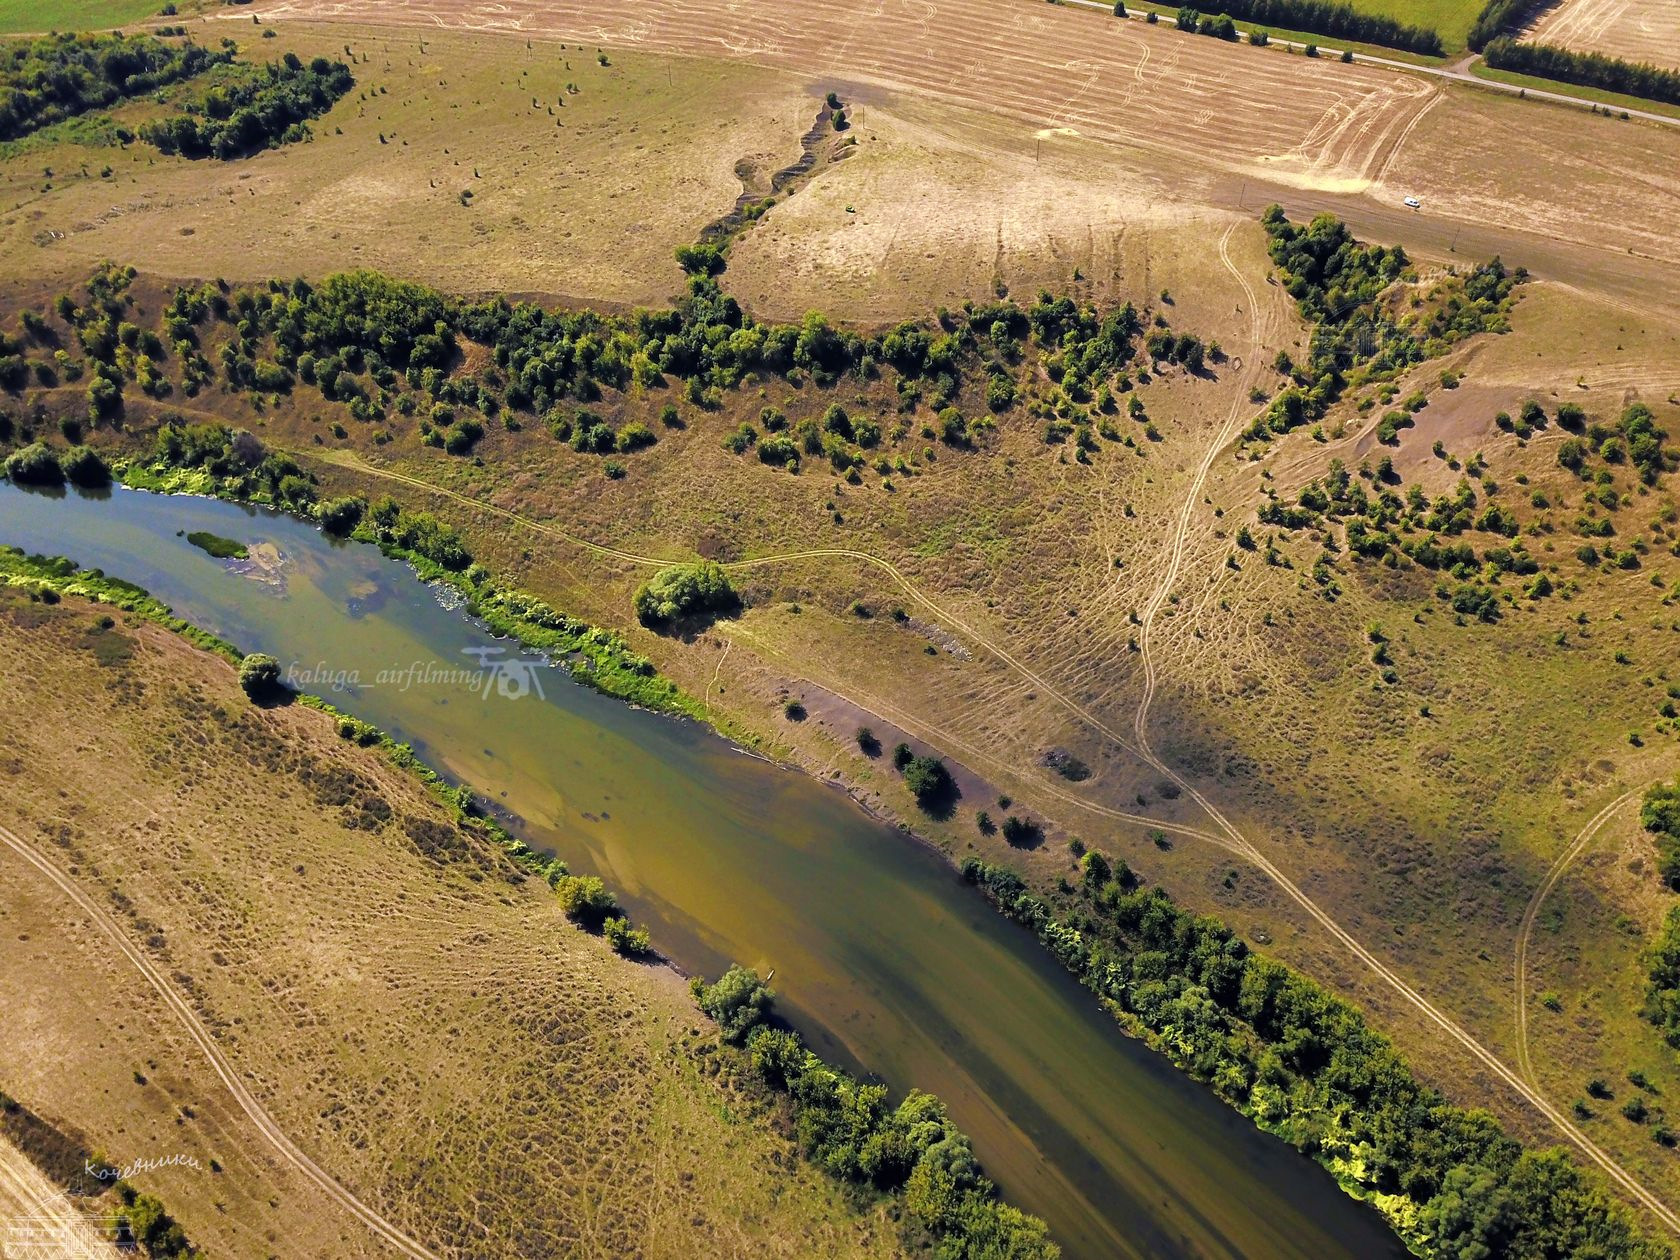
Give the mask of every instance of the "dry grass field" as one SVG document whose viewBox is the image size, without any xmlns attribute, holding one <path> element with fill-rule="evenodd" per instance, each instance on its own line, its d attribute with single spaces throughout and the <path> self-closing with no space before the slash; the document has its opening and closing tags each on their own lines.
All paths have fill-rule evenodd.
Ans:
<svg viewBox="0 0 1680 1260">
<path fill-rule="evenodd" d="M 773 169 L 792 160 L 820 102 L 783 77 L 725 63 L 647 58 L 601 67 L 593 50 L 483 40 L 463 33 L 318 30 L 289 32 L 285 46 L 305 55 L 355 53 L 358 87 L 314 127 L 316 139 L 221 168 L 159 154 L 149 146 L 91 148 L 38 135 L 0 152 L 0 274 L 81 274 L 103 257 L 139 258 L 159 274 L 183 277 L 319 274 L 354 266 L 378 267 L 463 291 L 540 292 L 614 304 L 663 302 L 682 287 L 672 251 L 729 208 L 741 188 L 737 162 Z M 237 34 L 253 59 L 270 54 L 272 45 L 221 23 L 196 28 L 204 40 Z M 160 111 L 148 101 L 115 112 L 126 123 Z"/>
<path fill-rule="evenodd" d="M 550 896 L 520 882 L 499 852 L 458 827 L 416 779 L 338 739 L 329 718 L 302 707 L 261 711 L 245 700 L 228 665 L 145 622 L 98 628 L 95 609 L 73 601 L 48 608 L 15 592 L 0 597 L 6 676 L 0 707 L 8 734 L 0 823 L 92 899 L 85 911 L 9 847 L 2 852 L 0 1000 L 9 1014 L 0 1072 L 11 1095 L 115 1160 L 187 1155 L 197 1162 L 136 1175 L 140 1188 L 158 1194 L 196 1242 L 218 1256 L 389 1254 L 362 1225 L 279 1159 L 146 983 L 95 920 L 108 920 L 163 973 L 282 1131 L 347 1188 L 437 1255 L 532 1254 L 540 1246 L 576 1256 L 892 1255 L 892 1229 L 841 1204 L 837 1191 L 801 1162 L 763 1104 L 736 1089 L 705 1052 L 700 1016 L 674 973 L 623 961 L 566 922 Z"/>
<path fill-rule="evenodd" d="M 1666 0 L 1565 0 L 1544 10 L 1529 27 L 1525 38 L 1587 52 L 1595 52 L 1628 60 L 1680 69 L 1680 10 Z"/>
</svg>

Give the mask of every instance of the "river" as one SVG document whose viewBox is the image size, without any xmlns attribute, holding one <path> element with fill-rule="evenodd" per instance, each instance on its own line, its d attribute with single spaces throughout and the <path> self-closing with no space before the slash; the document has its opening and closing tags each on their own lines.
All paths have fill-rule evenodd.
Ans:
<svg viewBox="0 0 1680 1260">
<path fill-rule="evenodd" d="M 574 683 L 564 670 L 495 671 L 488 689 L 463 677 L 520 654 L 463 615 L 452 600 L 370 546 L 338 542 L 283 514 L 216 501 L 118 490 L 102 495 L 40 493 L 0 483 L 0 542 L 71 559 L 144 586 L 186 619 L 298 672 L 307 690 L 411 743 L 437 769 L 484 792 L 532 846 L 558 853 L 575 872 L 601 874 L 660 949 L 689 971 L 714 976 L 735 960 L 773 974 L 778 1008 L 823 1056 L 876 1075 L 898 1093 L 915 1086 L 941 1096 L 1010 1201 L 1044 1218 L 1069 1257 L 1251 1257 L 1257 1260 L 1374 1260 L 1407 1254 L 1374 1210 L 1347 1198 L 1320 1167 L 1255 1127 L 1118 1027 L 1029 935 L 996 915 L 939 856 L 866 814 L 837 789 L 745 754 L 700 725 L 640 711 Z M 215 559 L 186 539 L 203 530 L 253 546 L 255 563 Z"/>
</svg>

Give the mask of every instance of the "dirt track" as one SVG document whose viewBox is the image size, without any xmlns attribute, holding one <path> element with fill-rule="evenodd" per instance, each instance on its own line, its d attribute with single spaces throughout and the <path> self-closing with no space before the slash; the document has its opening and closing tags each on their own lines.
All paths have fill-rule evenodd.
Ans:
<svg viewBox="0 0 1680 1260">
<path fill-rule="evenodd" d="M 145 979 L 195 1043 L 247 1117 L 282 1159 L 299 1170 L 396 1252 L 420 1260 L 436 1260 L 435 1256 L 352 1194 L 296 1146 L 249 1091 L 196 1014 L 171 983 L 129 939 L 125 932 L 89 895 L 26 842 L 4 827 L 0 827 L 0 843 L 15 852 L 58 888 L 88 920 L 96 925 Z"/>
<path fill-rule="evenodd" d="M 53 1257 L 57 1260 L 109 1260 L 120 1253 L 101 1235 L 94 1222 L 80 1213 L 63 1190 L 52 1185 L 19 1149 L 0 1139 L 0 1258 L 22 1260 L 29 1256 Z"/>
</svg>

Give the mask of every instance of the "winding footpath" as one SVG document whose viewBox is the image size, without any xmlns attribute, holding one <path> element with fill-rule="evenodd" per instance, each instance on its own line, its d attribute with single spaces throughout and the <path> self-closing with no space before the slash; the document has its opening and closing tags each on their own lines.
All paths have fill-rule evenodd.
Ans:
<svg viewBox="0 0 1680 1260">
<path fill-rule="evenodd" d="M 1579 857 L 1612 816 L 1637 796 L 1637 791 L 1629 791 L 1609 803 L 1583 827 L 1568 847 L 1560 854 L 1531 898 L 1520 923 L 1515 950 L 1514 981 L 1514 1004 L 1518 1067 L 1526 1081 L 1537 1091 L 1540 1087 L 1531 1062 L 1528 1045 L 1528 957 L 1533 930 L 1544 901 L 1560 881 L 1565 872 Z"/>
<path fill-rule="evenodd" d="M 296 1145 L 246 1087 L 205 1026 L 175 988 L 113 918 L 78 885 L 11 831 L 0 825 L 0 843 L 21 857 L 51 882 L 108 938 L 149 984 L 205 1058 L 242 1111 L 278 1155 L 396 1251 L 415 1260 L 435 1260 L 439 1258 L 349 1191 Z"/>
<path fill-rule="evenodd" d="M 1214 457 L 1235 437 L 1229 419 L 1206 454 L 1186 495 L 1163 579 L 1145 610 L 1139 641 L 1145 677 L 1144 690 L 1133 722 L 1137 746 L 1150 765 L 1173 781 L 1203 809 L 1230 841 L 1231 850 L 1241 853 L 1339 942 L 1432 1023 L 1525 1100 L 1668 1229 L 1680 1235 L 1680 1216 L 1594 1142 L 1542 1094 L 1526 1064 L 1526 1044 L 1520 1041 L 1521 1076 L 1360 943 L 1254 846 L 1213 803 L 1154 753 L 1148 739 L 1147 722 L 1158 684 L 1151 637 L 1156 617 L 1180 572 L 1192 516 Z M 1226 247 L 1231 231 L 1221 241 L 1221 260 L 1248 296 L 1253 345 L 1259 349 L 1257 314 L 1251 287 L 1232 262 Z M 1578 852 L 1619 801 L 1602 812 L 1571 848 Z M 1553 870 L 1546 888 L 1555 883 L 1567 861 Z M 1520 937 L 1519 949 L 1526 958 L 1526 949 Z M 1530 910 L 1537 912 L 1540 893 Z"/>
</svg>

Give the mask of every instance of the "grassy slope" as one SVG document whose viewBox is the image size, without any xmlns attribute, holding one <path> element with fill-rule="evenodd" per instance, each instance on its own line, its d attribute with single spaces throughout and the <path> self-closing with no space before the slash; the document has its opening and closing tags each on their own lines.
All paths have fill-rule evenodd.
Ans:
<svg viewBox="0 0 1680 1260">
<path fill-rule="evenodd" d="M 414 778 L 336 738 L 329 717 L 301 707 L 262 712 L 243 699 L 229 666 L 157 627 L 125 618 L 105 631 L 79 600 L 48 608 L 13 592 L 0 596 L 0 635 L 18 685 L 0 699 L 11 740 L 0 821 L 27 838 L 55 837 L 45 848 L 127 916 L 128 926 L 189 983 L 198 1008 L 290 1135 L 363 1196 L 439 1249 L 465 1244 L 519 1250 L 521 1238 L 570 1239 L 579 1249 L 656 1254 L 890 1254 L 890 1230 L 842 1205 L 835 1190 L 798 1162 L 763 1103 L 736 1088 L 707 1053 L 691 1001 L 670 972 L 626 964 L 565 922 L 551 899 L 518 882 L 500 854 L 461 830 Z M 152 1180 L 193 1238 L 220 1255 L 258 1252 L 270 1237 L 317 1254 L 358 1254 L 367 1241 L 305 1188 L 279 1175 L 190 1049 L 152 1009 L 151 995 L 79 929 L 66 929 L 55 897 L 8 858 L 4 919 L 31 943 L 6 970 L 5 1004 L 19 1019 L 0 1066 L 11 1092 L 39 1111 L 77 1126 L 105 1151 L 180 1149 L 226 1166 L 223 1175 L 158 1172 Z M 82 979 L 72 1000 L 56 984 L 70 958 Z"/>
<path fill-rule="evenodd" d="M 798 157 L 797 137 L 812 123 L 816 104 L 786 77 L 726 63 L 629 57 L 602 68 L 591 50 L 450 32 L 365 32 L 353 27 L 289 29 L 283 39 L 263 40 L 251 25 L 229 22 L 193 28 L 193 39 L 213 46 L 224 36 L 241 41 L 241 58 L 259 63 L 284 51 L 355 59 L 356 87 L 313 127 L 317 140 L 261 154 L 236 165 L 164 157 L 148 145 L 78 144 L 72 123 L 18 143 L 15 160 L 0 162 L 0 274 L 78 271 L 104 257 L 146 257 L 159 273 L 188 277 L 317 274 L 351 265 L 375 266 L 463 291 L 578 293 L 625 304 L 663 301 L 682 285 L 672 251 L 729 208 L 742 187 L 734 165 L 745 158 L 770 171 Z M 111 117 L 131 127 L 166 110 L 149 99 L 121 106 Z M 196 85 L 180 85 L 165 96 L 191 95 Z M 637 161 L 623 160 L 627 132 Z"/>
</svg>

